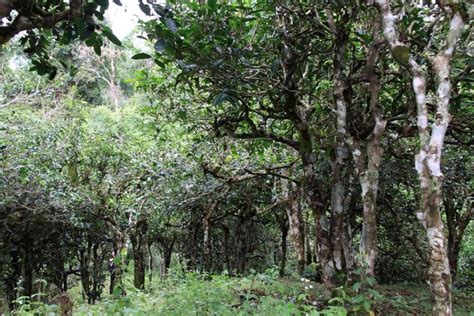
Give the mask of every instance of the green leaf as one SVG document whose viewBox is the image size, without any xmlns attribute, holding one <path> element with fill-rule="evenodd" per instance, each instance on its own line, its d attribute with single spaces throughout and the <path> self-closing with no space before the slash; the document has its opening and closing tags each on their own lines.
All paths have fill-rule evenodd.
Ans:
<svg viewBox="0 0 474 316">
<path fill-rule="evenodd" d="M 216 11 L 217 7 L 217 0 L 208 0 L 208 4 L 209 8 L 213 11 Z"/>
<path fill-rule="evenodd" d="M 365 301 L 363 305 L 364 305 L 364 308 L 368 313 L 370 310 L 371 305 L 369 301 Z"/>
<path fill-rule="evenodd" d="M 163 39 L 158 39 L 160 40 L 156 41 L 154 47 L 156 51 L 161 53 L 164 52 L 167 46 L 166 41 Z"/>
<path fill-rule="evenodd" d="M 53 67 L 49 73 L 48 79 L 51 80 L 52 80 L 56 77 L 57 73 L 57 69 L 55 66 L 54 69 Z"/>
<path fill-rule="evenodd" d="M 101 46 L 97 41 L 94 45 L 94 49 L 95 53 L 99 56 L 101 55 Z"/>
<path fill-rule="evenodd" d="M 132 56 L 132 59 L 136 60 L 147 59 L 151 58 L 153 57 L 145 53 L 139 53 Z"/>
<path fill-rule="evenodd" d="M 352 287 L 354 291 L 356 291 L 360 290 L 361 286 L 362 286 L 361 282 L 357 282 L 355 283 L 354 283 Z"/>
<path fill-rule="evenodd" d="M 116 37 L 108 27 L 105 27 L 102 32 L 102 34 L 106 36 L 111 42 L 119 46 L 123 45 L 122 44 L 120 40 Z"/>
<path fill-rule="evenodd" d="M 177 31 L 177 26 L 173 19 L 172 19 L 168 17 L 165 20 L 165 22 L 167 26 L 171 31 L 171 32 L 176 33 Z"/>
<path fill-rule="evenodd" d="M 107 8 L 109 5 L 109 1 L 107 0 L 97 0 L 94 2 L 100 6 Z"/>
<path fill-rule="evenodd" d="M 144 4 L 142 0 L 140 0 L 139 3 L 139 7 L 142 11 L 144 13 L 149 16 L 151 15 L 151 10 L 149 6 L 145 4 Z"/>
</svg>

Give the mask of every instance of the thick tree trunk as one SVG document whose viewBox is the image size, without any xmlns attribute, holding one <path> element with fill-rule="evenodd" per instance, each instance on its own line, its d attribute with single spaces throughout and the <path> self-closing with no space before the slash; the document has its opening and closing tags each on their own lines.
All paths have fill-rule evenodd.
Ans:
<svg viewBox="0 0 474 316">
<path fill-rule="evenodd" d="M 248 233 L 246 224 L 247 220 L 246 216 L 241 216 L 243 217 L 239 217 L 239 221 L 237 225 L 236 232 L 236 248 L 237 252 L 236 265 L 237 273 L 244 274 L 246 270 L 247 259 L 248 247 L 248 240 L 247 235 Z"/>
<path fill-rule="evenodd" d="M 305 265 L 305 251 L 304 228 L 302 218 L 300 200 L 300 190 L 294 185 L 288 183 L 288 180 L 282 178 L 282 190 L 285 197 L 289 200 L 288 205 L 286 209 L 287 213 L 291 238 L 294 247 L 296 251 L 297 259 L 297 272 L 300 276 L 303 274 Z M 291 192 L 289 191 L 291 186 Z"/>
<path fill-rule="evenodd" d="M 131 236 L 134 258 L 134 286 L 138 289 L 144 289 L 145 285 L 146 263 L 145 258 L 146 244 L 145 237 L 143 232 L 138 231 L 135 236 Z"/>
</svg>

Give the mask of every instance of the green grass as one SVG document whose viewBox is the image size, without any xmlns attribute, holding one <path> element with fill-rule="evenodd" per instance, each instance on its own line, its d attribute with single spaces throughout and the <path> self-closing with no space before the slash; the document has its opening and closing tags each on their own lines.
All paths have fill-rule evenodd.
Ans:
<svg viewBox="0 0 474 316">
<path fill-rule="evenodd" d="M 295 277 L 278 278 L 272 270 L 265 274 L 256 274 L 244 277 L 232 278 L 226 275 L 199 275 L 192 273 L 171 273 L 167 279 L 154 278 L 144 291 L 138 291 L 133 288 L 131 277 L 127 275 L 124 282 L 127 295 L 118 297 L 104 293 L 102 301 L 91 306 L 83 301 L 79 286 L 73 288 L 68 294 L 74 303 L 73 315 L 227 315 L 367 315 L 369 310 L 378 315 L 431 315 L 431 303 L 428 288 L 417 285 L 405 285 L 375 286 L 371 292 L 350 288 L 339 288 L 331 293 L 325 290 L 321 284 L 299 279 Z M 474 315 L 474 299 L 469 293 L 456 291 L 454 295 L 454 303 L 455 315 Z M 52 315 L 59 310 L 59 306 L 41 304 L 35 306 L 36 315 Z M 17 314 L 21 315 L 35 315 L 30 306 L 24 305 Z"/>
</svg>

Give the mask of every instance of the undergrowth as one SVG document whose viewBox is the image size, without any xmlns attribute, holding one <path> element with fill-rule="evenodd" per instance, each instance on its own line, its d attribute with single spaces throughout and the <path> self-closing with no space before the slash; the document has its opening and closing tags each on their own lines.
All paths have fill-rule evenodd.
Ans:
<svg viewBox="0 0 474 316">
<path fill-rule="evenodd" d="M 129 278 L 124 279 L 127 295 L 108 295 L 96 304 L 92 305 L 82 302 L 76 287 L 69 295 L 74 302 L 73 311 L 74 315 L 194 315 L 327 315 L 333 316 L 386 314 L 397 315 L 408 315 L 429 314 L 431 306 L 429 292 L 425 288 L 406 286 L 376 286 L 373 279 L 365 278 L 348 286 L 336 288 L 330 293 L 320 284 L 304 278 L 300 279 L 295 277 L 279 278 L 275 270 L 271 269 L 263 274 L 254 273 L 244 277 L 231 277 L 225 274 L 219 275 L 211 275 L 191 273 L 185 273 L 180 270 L 172 270 L 166 278 L 155 278 L 144 291 L 135 290 Z M 61 305 L 43 303 L 22 298 L 19 302 L 15 315 L 61 315 Z M 466 293 L 455 293 L 455 307 L 456 315 L 474 315 L 469 311 L 474 310 L 472 297 Z"/>
</svg>

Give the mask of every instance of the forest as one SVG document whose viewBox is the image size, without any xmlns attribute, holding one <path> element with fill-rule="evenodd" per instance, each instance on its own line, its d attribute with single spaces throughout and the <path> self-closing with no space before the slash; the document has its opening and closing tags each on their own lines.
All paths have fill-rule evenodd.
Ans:
<svg viewBox="0 0 474 316">
<path fill-rule="evenodd" d="M 458 0 L 166 0 L 0 0 L 0 315 L 394 315 L 474 315 L 474 154 L 474 83 L 473 2 Z M 126 36 L 118 36 L 111 11 L 135 6 L 140 13 Z"/>
</svg>

